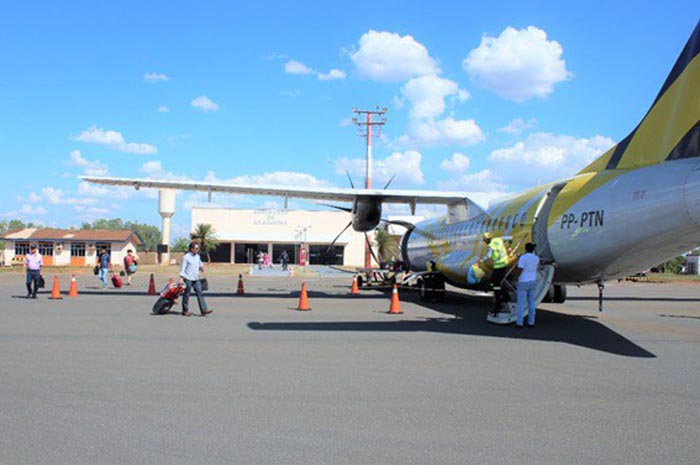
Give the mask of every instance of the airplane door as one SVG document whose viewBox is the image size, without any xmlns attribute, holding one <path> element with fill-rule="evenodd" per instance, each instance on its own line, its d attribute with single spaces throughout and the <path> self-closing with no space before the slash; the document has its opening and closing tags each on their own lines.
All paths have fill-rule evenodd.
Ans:
<svg viewBox="0 0 700 465">
<path fill-rule="evenodd" d="M 540 257 L 541 263 L 546 264 L 550 263 L 554 261 L 548 238 L 547 229 L 548 220 L 551 209 L 559 193 L 567 183 L 562 183 L 554 186 L 544 195 L 536 211 L 533 223 L 532 236 L 537 248 L 535 253 Z"/>
</svg>

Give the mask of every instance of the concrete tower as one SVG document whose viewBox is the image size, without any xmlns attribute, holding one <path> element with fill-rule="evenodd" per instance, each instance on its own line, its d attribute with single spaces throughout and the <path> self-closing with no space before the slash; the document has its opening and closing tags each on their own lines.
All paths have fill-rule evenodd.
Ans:
<svg viewBox="0 0 700 465">
<path fill-rule="evenodd" d="M 160 262 L 162 264 L 168 264 L 170 260 L 169 248 L 171 240 L 171 219 L 175 212 L 176 200 L 176 191 L 172 189 L 159 189 L 159 213 L 162 218 L 162 232 L 160 244 L 168 246 L 167 251 L 161 255 Z"/>
</svg>

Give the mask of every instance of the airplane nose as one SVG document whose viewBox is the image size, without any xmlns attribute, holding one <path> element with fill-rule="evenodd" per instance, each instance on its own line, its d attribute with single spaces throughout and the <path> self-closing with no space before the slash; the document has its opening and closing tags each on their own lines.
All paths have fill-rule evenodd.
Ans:
<svg viewBox="0 0 700 465">
<path fill-rule="evenodd" d="M 700 164 L 690 171 L 683 190 L 684 204 L 687 215 L 696 226 L 700 226 Z"/>
</svg>

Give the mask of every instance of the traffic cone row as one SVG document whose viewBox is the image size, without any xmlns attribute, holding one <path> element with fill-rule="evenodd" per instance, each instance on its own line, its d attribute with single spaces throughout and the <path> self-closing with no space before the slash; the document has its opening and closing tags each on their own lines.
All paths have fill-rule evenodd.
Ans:
<svg viewBox="0 0 700 465">
<path fill-rule="evenodd" d="M 306 282 L 303 282 L 302 284 L 299 302 L 297 309 L 299 311 L 307 311 L 311 310 L 308 299 L 307 290 L 307 286 Z"/>
<path fill-rule="evenodd" d="M 393 286 L 390 307 L 387 313 L 392 314 L 402 314 L 398 292 L 398 287 L 395 283 Z M 296 310 L 301 311 L 307 311 L 311 310 L 308 297 L 307 283 L 303 282 L 302 284 L 298 306 Z M 57 300 L 62 299 L 58 276 L 54 276 L 54 279 L 50 299 Z M 78 296 L 77 282 L 74 274 L 72 274 L 68 297 L 73 298 Z M 148 295 L 156 295 L 154 275 L 153 272 L 150 276 Z M 239 273 L 237 292 L 238 296 L 245 294 L 244 286 L 242 277 Z M 350 294 L 359 294 L 357 280 L 354 276 Z M 170 278 L 169 283 L 174 282 Z"/>
</svg>

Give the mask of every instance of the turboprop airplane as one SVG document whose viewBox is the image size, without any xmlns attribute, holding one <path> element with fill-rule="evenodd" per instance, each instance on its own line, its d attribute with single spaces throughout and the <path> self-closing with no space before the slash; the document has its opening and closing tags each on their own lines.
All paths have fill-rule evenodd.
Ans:
<svg viewBox="0 0 700 465">
<path fill-rule="evenodd" d="M 555 300 L 563 301 L 567 284 L 598 283 L 602 300 L 603 282 L 636 273 L 700 245 L 700 27 L 698 23 L 646 115 L 630 134 L 574 176 L 530 189 L 493 204 L 484 211 L 462 193 L 389 190 L 314 188 L 292 188 L 98 177 L 83 177 L 85 181 L 98 184 L 267 195 L 351 202 L 352 227 L 359 231 L 370 231 L 381 222 L 381 206 L 385 203 L 408 203 L 414 210 L 417 203 L 446 204 L 449 211 L 446 216 L 411 225 L 401 241 L 401 255 L 414 271 L 422 272 L 431 263 L 445 281 L 463 288 L 475 287 L 467 279 L 469 269 L 485 252 L 483 233 L 512 238 L 513 254 L 521 253 L 526 242 L 535 242 L 542 263 L 537 294 L 538 303 L 555 287 Z M 509 312 L 489 319 L 496 323 L 512 323 L 514 304 L 511 300 Z"/>
</svg>

